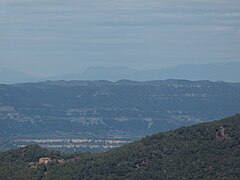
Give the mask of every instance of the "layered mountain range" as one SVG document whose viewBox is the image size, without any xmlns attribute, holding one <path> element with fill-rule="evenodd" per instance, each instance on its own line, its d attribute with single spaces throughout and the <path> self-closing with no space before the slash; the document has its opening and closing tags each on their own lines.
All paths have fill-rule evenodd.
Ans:
<svg viewBox="0 0 240 180">
<path fill-rule="evenodd" d="M 0 84 L 0 137 L 5 138 L 34 137 L 38 138 L 42 137 L 47 138 L 51 137 L 90 138 L 134 139 L 161 131 L 165 131 L 179 127 L 195 124 L 200 122 L 209 121 L 240 112 L 240 83 L 234 83 L 203 81 L 170 80 L 160 81 L 151 81 L 141 82 L 122 80 L 117 82 L 103 81 L 49 81 L 34 83 L 28 83 L 8 85 Z"/>
<path fill-rule="evenodd" d="M 186 64 L 165 68 L 147 69 L 143 70 L 135 69 L 127 67 L 118 67 L 120 66 L 112 67 L 105 67 L 93 66 L 86 69 L 82 73 L 81 71 L 77 72 L 50 76 L 45 74 L 45 77 L 40 77 L 26 74 L 20 71 L 15 70 L 7 68 L 0 68 L 0 83 L 5 83 L 9 84 L 13 83 L 34 82 L 49 80 L 102 80 L 117 81 L 123 79 L 127 79 L 137 81 L 144 81 L 164 79 L 180 79 L 197 80 L 201 80 L 205 79 L 215 81 L 240 82 L 240 74 L 239 70 L 240 66 L 240 62 L 234 62 L 217 63 L 209 64 Z"/>
</svg>

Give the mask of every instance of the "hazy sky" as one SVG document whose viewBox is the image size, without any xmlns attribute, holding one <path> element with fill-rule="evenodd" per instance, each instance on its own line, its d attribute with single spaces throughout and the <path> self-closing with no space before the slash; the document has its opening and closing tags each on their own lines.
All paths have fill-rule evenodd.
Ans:
<svg viewBox="0 0 240 180">
<path fill-rule="evenodd" d="M 0 0 L 0 67 L 7 67 L 17 69 L 34 75 L 45 76 L 69 73 L 81 71 L 87 67 L 92 66 L 126 66 L 140 69 L 159 68 L 181 64 L 210 63 L 229 61 L 240 61 L 240 0 Z"/>
</svg>

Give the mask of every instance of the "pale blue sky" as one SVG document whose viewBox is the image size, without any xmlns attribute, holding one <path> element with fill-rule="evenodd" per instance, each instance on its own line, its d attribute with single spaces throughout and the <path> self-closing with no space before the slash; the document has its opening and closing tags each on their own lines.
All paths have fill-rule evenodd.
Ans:
<svg viewBox="0 0 240 180">
<path fill-rule="evenodd" d="M 79 72 L 90 66 L 125 66 L 140 69 L 160 68 L 182 64 L 190 64 L 211 63 L 233 61 L 240 61 L 240 0 L 0 0 L 0 67 L 7 67 L 19 70 L 37 76 L 48 76 Z"/>
</svg>

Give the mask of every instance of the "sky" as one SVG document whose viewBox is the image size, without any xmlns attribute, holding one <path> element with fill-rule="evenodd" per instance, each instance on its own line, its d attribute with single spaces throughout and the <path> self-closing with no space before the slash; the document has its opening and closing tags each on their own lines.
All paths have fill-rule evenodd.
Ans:
<svg viewBox="0 0 240 180">
<path fill-rule="evenodd" d="M 0 67 L 6 67 L 22 71 L 35 76 L 51 76 L 64 74 L 81 72 L 88 67 L 93 66 L 102 66 L 106 67 L 119 66 L 124 66 L 139 69 L 152 69 L 169 67 L 182 64 L 196 64 L 240 61 L 240 0 L 66 0 L 0 0 Z"/>
</svg>

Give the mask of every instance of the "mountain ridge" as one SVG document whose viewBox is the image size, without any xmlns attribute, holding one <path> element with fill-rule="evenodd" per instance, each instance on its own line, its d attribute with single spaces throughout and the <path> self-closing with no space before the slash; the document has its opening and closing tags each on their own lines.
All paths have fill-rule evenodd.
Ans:
<svg viewBox="0 0 240 180">
<path fill-rule="evenodd" d="M 240 67 L 240 62 L 232 62 L 205 64 L 185 64 L 167 68 L 154 69 L 144 70 L 138 70 L 130 68 L 124 67 L 113 67 L 109 68 L 103 67 L 91 67 L 87 68 L 84 72 L 80 73 L 76 73 L 71 75 L 58 76 L 51 78 L 55 80 L 60 79 L 70 80 L 74 79 L 79 80 L 98 80 L 103 79 L 111 81 L 117 81 L 121 79 L 129 79 L 135 81 L 146 81 L 162 79 L 188 79 L 193 81 L 200 80 L 222 81 L 235 82 L 240 82 L 240 75 L 238 70 Z"/>
<path fill-rule="evenodd" d="M 61 138 L 66 137 L 70 138 L 105 139 L 122 139 L 133 140 L 161 131 L 165 131 L 179 127 L 217 119 L 224 116 L 228 116 L 235 113 L 240 112 L 240 84 L 236 83 L 200 81 L 173 80 L 140 82 L 125 80 L 116 82 L 102 81 L 50 81 L 35 83 L 28 83 L 8 85 L 0 85 L 0 138 L 7 139 L 7 143 L 0 146 L 5 149 L 23 145 L 14 141 L 21 139 Z"/>
<path fill-rule="evenodd" d="M 133 68 L 117 66 L 113 67 L 105 67 L 93 66 L 88 68 L 82 72 L 78 72 L 62 75 L 43 77 L 34 77 L 21 72 L 17 72 L 16 70 L 8 69 L 8 71 L 2 71 L 0 68 L 0 73 L 1 77 L 0 79 L 0 83 L 5 83 L 10 84 L 15 83 L 19 83 L 31 81 L 33 82 L 50 80 L 54 81 L 59 80 L 100 80 L 117 81 L 123 79 L 129 79 L 135 81 L 146 81 L 164 79 L 187 79 L 195 81 L 198 80 L 205 80 L 203 79 L 215 81 L 240 82 L 240 74 L 238 70 L 240 69 L 240 62 L 231 62 L 207 64 L 185 64 L 167 68 L 154 69 L 142 70 L 133 69 Z"/>
</svg>

